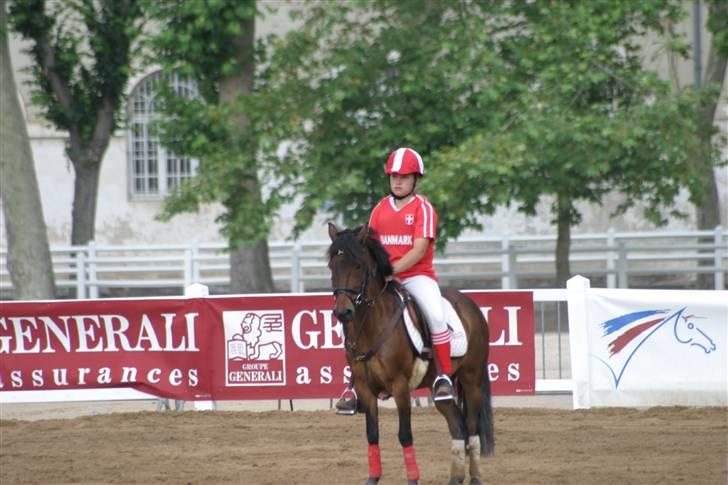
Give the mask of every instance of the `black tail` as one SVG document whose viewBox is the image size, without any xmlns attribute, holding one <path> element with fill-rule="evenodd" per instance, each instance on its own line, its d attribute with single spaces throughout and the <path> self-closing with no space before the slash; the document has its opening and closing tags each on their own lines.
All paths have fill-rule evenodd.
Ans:
<svg viewBox="0 0 728 485">
<path fill-rule="evenodd" d="M 481 408 L 479 414 L 478 432 L 479 432 L 481 448 L 481 456 L 486 456 L 493 455 L 495 450 L 494 433 L 494 426 L 492 408 L 492 402 L 491 385 L 487 368 L 487 361 L 484 366 L 483 378 L 481 382 Z"/>
</svg>

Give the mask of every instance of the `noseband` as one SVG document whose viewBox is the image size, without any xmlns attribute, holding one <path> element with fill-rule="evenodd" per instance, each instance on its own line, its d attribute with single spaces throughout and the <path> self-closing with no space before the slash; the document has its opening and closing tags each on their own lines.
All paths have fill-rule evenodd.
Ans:
<svg viewBox="0 0 728 485">
<path fill-rule="evenodd" d="M 369 300 L 364 297 L 369 279 L 369 271 L 366 271 L 358 290 L 346 287 L 337 287 L 333 289 L 333 294 L 336 298 L 337 294 L 343 293 L 351 300 L 355 307 L 359 306 L 363 303 L 372 304 L 375 300 Z"/>
</svg>

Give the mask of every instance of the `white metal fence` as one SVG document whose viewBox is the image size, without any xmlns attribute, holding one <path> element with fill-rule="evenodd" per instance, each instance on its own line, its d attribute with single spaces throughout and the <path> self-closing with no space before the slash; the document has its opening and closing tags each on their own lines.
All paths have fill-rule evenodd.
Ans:
<svg viewBox="0 0 728 485">
<path fill-rule="evenodd" d="M 125 296 L 133 289 L 146 295 L 164 290 L 176 294 L 193 282 L 221 288 L 229 285 L 229 257 L 224 244 L 208 244 L 122 246 L 100 245 L 92 242 L 85 246 L 51 247 L 57 288 L 65 296 L 80 298 L 97 298 L 101 296 Z M 713 231 L 660 232 L 617 232 L 611 230 L 605 233 L 573 235 L 571 250 L 571 273 L 583 275 L 608 288 L 636 286 L 673 288 L 691 286 L 699 274 L 709 275 L 715 289 L 724 289 L 728 267 L 728 231 L 718 227 Z M 515 236 L 500 237 L 463 238 L 449 244 L 445 251 L 436 255 L 435 264 L 442 283 L 462 288 L 514 288 L 553 287 L 555 271 L 554 254 L 555 236 Z M 269 249 L 274 281 L 278 290 L 295 292 L 327 290 L 330 285 L 325 256 L 328 241 L 312 242 L 270 242 Z M 13 295 L 7 264 L 7 248 L 0 248 L 0 291 L 5 299 Z"/>
</svg>

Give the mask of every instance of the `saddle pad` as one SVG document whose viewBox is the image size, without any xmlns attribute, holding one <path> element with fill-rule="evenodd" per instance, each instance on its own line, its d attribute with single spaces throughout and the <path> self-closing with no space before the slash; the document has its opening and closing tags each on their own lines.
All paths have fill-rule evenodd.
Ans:
<svg viewBox="0 0 728 485">
<path fill-rule="evenodd" d="M 451 357 L 460 357 L 464 356 L 467 350 L 467 338 L 461 321 L 449 300 L 443 297 L 442 302 L 451 341 Z M 405 320 L 405 324 L 410 338 L 417 352 L 421 354 L 424 345 L 422 336 L 413 323 L 408 311 L 404 311 Z"/>
</svg>

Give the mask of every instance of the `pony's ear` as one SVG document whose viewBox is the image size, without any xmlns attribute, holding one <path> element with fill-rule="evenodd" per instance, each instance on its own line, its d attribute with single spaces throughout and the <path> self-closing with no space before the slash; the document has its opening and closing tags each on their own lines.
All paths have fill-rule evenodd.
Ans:
<svg viewBox="0 0 728 485">
<path fill-rule="evenodd" d="M 363 244 L 365 242 L 369 235 L 369 228 L 367 224 L 363 224 L 359 229 L 357 233 L 357 240 L 361 243 Z"/>
<path fill-rule="evenodd" d="M 328 222 L 328 233 L 331 240 L 334 241 L 338 235 L 339 231 L 340 232 L 336 225 L 332 222 Z"/>
</svg>

